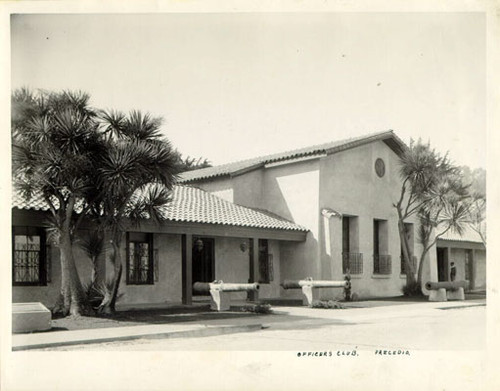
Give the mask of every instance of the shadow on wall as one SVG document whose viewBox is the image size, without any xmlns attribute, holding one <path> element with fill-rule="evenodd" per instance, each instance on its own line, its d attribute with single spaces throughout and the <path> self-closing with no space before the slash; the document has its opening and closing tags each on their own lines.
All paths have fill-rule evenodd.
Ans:
<svg viewBox="0 0 500 391">
<path fill-rule="evenodd" d="M 296 223 L 304 225 L 310 229 L 316 227 L 310 227 L 303 221 L 297 221 L 297 217 L 306 209 L 313 207 L 317 210 L 318 198 L 318 169 L 315 163 L 299 163 L 278 167 L 274 167 L 266 170 L 263 180 L 262 207 L 287 219 Z"/>
<path fill-rule="evenodd" d="M 299 280 L 311 277 L 316 280 L 321 278 L 321 271 L 319 267 L 318 256 L 318 241 L 314 236 L 312 232 L 308 232 L 306 242 L 281 242 L 280 249 L 280 261 L 281 283 L 285 280 Z M 299 289 L 290 289 L 286 290 L 280 287 L 280 297 L 302 299 L 302 291 Z"/>
</svg>

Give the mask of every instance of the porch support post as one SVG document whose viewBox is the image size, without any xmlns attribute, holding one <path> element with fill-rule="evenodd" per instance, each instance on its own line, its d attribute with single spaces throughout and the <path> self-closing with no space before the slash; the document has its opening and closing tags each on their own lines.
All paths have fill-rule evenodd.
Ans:
<svg viewBox="0 0 500 391">
<path fill-rule="evenodd" d="M 258 268 L 259 246 L 259 242 L 258 238 L 252 238 L 250 241 L 252 247 L 249 253 L 249 282 L 251 283 L 258 282 L 258 278 L 259 272 Z M 249 291 L 248 297 L 250 301 L 254 301 L 258 300 L 258 291 Z"/>
<path fill-rule="evenodd" d="M 446 272 L 446 277 L 445 281 L 450 281 L 450 270 L 451 262 L 451 251 L 450 247 L 446 247 L 446 264 L 445 262 L 446 267 L 445 274 Z"/>
<path fill-rule="evenodd" d="M 469 260 L 470 264 L 469 263 L 470 281 L 469 290 L 473 290 L 475 287 L 475 283 L 477 267 L 476 262 L 476 250 L 472 249 L 470 253 L 471 259 Z"/>
<path fill-rule="evenodd" d="M 188 305 L 192 305 L 192 239 L 192 234 L 182 234 L 182 278 L 183 282 L 182 287 L 182 300 L 183 304 Z"/>
</svg>

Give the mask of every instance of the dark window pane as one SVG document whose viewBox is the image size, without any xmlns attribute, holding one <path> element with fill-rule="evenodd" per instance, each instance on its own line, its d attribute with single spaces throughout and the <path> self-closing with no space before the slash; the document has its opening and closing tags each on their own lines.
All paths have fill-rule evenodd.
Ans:
<svg viewBox="0 0 500 391">
<path fill-rule="evenodd" d="M 43 231 L 37 228 L 29 227 L 14 227 L 13 232 L 13 283 L 20 285 L 38 285 L 45 282 L 44 275 L 44 262 L 45 258 L 43 252 L 45 252 Z"/>
</svg>

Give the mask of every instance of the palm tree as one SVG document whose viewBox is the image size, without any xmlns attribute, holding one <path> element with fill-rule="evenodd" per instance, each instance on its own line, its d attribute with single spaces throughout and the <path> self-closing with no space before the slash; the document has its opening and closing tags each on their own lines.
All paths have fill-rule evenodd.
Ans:
<svg viewBox="0 0 500 391">
<path fill-rule="evenodd" d="M 81 239 L 79 244 L 82 249 L 89 258 L 91 262 L 91 275 L 89 288 L 95 287 L 97 282 L 98 266 L 98 259 L 105 250 L 103 233 L 99 229 L 95 229 L 88 232 L 87 236 Z"/>
<path fill-rule="evenodd" d="M 52 311 L 75 315 L 91 311 L 74 262 L 73 247 L 75 235 L 84 219 L 91 219 L 98 223 L 97 228 L 109 235 L 115 272 L 111 291 L 101 303 L 101 310 L 113 312 L 122 272 L 122 263 L 119 249 L 124 231 L 129 221 L 137 222 L 146 217 L 160 223 L 163 217 L 163 207 L 169 200 L 169 191 L 176 180 L 177 166 L 174 153 L 168 141 L 160 133 L 161 120 L 135 111 L 128 116 L 115 112 L 96 111 L 89 107 L 89 97 L 86 93 L 65 91 L 58 93 L 41 91 L 34 93 L 25 88 L 14 92 L 12 96 L 12 117 L 13 181 L 15 186 L 28 201 L 36 193 L 41 194 L 49 207 L 51 236 L 60 247 L 61 275 L 61 295 Z M 95 257 L 95 251 L 91 250 L 90 258 Z"/>
<path fill-rule="evenodd" d="M 107 145 L 106 152 L 102 157 L 95 178 L 95 186 L 98 191 L 99 196 L 92 201 L 92 209 L 95 221 L 109 235 L 111 250 L 111 260 L 114 266 L 114 273 L 111 292 L 105 298 L 99 307 L 100 311 L 110 313 L 114 311 L 123 269 L 120 250 L 124 232 L 130 224 L 138 225 L 143 220 L 150 219 L 159 224 L 164 220 L 164 207 L 170 200 L 170 191 L 175 183 L 178 170 L 175 153 L 170 144 L 160 133 L 161 120 L 133 110 L 128 116 L 118 112 L 102 112 L 103 127 Z"/>
<path fill-rule="evenodd" d="M 436 202 L 429 203 L 421 208 L 418 213 L 419 225 L 419 232 L 418 237 L 423 249 L 419 260 L 418 275 L 417 280 L 418 286 L 422 286 L 423 265 L 427 254 L 435 245 L 440 237 L 444 235 L 449 231 L 462 235 L 469 220 L 469 204 L 467 195 L 458 195 L 452 187 L 443 186 L 441 189 L 443 192 Z M 435 237 L 431 240 L 433 233 Z"/>
<path fill-rule="evenodd" d="M 400 158 L 400 175 L 403 180 L 399 200 L 393 204 L 398 214 L 398 226 L 402 251 L 406 268 L 407 287 L 421 286 L 423 264 L 427 253 L 436 242 L 438 238 L 450 230 L 462 232 L 466 217 L 466 207 L 464 201 L 468 196 L 468 186 L 463 184 L 460 178 L 460 169 L 452 164 L 446 155 L 442 156 L 430 147 L 429 143 L 423 143 L 420 139 L 415 143 L 412 139 L 410 145 L 405 150 Z M 413 257 L 404 225 L 405 221 L 412 216 L 418 216 L 420 224 L 419 231 L 419 238 L 423 248 L 417 271 L 410 261 Z M 430 241 L 433 232 L 435 232 L 434 241 Z M 418 272 L 418 280 L 414 279 Z"/>
<path fill-rule="evenodd" d="M 12 98 L 12 160 L 14 185 L 28 200 L 36 193 L 41 194 L 49 207 L 52 236 L 60 247 L 61 277 L 61 294 L 54 310 L 66 314 L 78 315 L 86 310 L 82 285 L 75 264 L 72 247 L 74 235 L 90 206 L 86 201 L 92 198 L 91 185 L 100 155 L 104 150 L 96 114 L 88 105 L 89 95 L 79 92 L 68 92 L 54 93 L 41 91 L 36 93 L 24 89 L 14 92 Z"/>
</svg>

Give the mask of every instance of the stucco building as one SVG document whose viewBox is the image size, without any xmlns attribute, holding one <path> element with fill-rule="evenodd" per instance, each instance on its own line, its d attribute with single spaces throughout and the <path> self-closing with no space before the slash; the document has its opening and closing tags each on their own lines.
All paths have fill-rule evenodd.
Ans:
<svg viewBox="0 0 500 391">
<path fill-rule="evenodd" d="M 406 276 L 402 262 L 396 211 L 392 204 L 399 196 L 401 181 L 398 174 L 398 156 L 406 146 L 391 130 L 353 139 L 335 142 L 184 173 L 178 186 L 174 187 L 172 203 L 168 206 L 166 223 L 160 226 L 147 221 L 137 228 L 130 227 L 122 246 L 125 274 L 120 288 L 122 304 L 193 302 L 192 283 L 196 281 L 261 282 L 259 298 L 298 298 L 302 294 L 296 290 L 285 291 L 280 285 L 283 280 L 305 278 L 342 280 L 347 270 L 351 273 L 353 289 L 360 297 L 401 295 Z M 13 302 L 38 301 L 52 305 L 61 286 L 57 247 L 45 243 L 48 208 L 39 197 L 26 202 L 17 194 L 13 196 Z M 424 280 L 436 281 L 445 277 L 452 258 L 464 268 L 462 276 L 474 278 L 474 287 L 483 287 L 485 282 L 485 247 L 476 241 L 444 238 L 438 242 L 438 251 L 431 251 L 424 268 Z M 81 278 L 85 281 L 90 279 L 90 260 L 76 243 L 75 254 Z M 409 219 L 406 227 L 414 254 L 420 256 L 421 248 L 416 239 L 417 222 Z M 110 276 L 113 270 L 104 253 L 99 262 L 100 275 Z M 343 294 L 340 290 L 324 289 L 319 292 L 321 298 L 333 298 Z M 247 297 L 246 293 L 233 294 L 243 300 Z"/>
<path fill-rule="evenodd" d="M 486 250 L 479 234 L 468 226 L 462 235 L 448 232 L 437 241 L 436 249 L 437 259 L 438 281 L 446 281 L 449 279 L 451 264 L 453 262 L 456 269 L 456 280 L 464 280 L 469 281 L 469 290 L 486 290 Z"/>
</svg>

